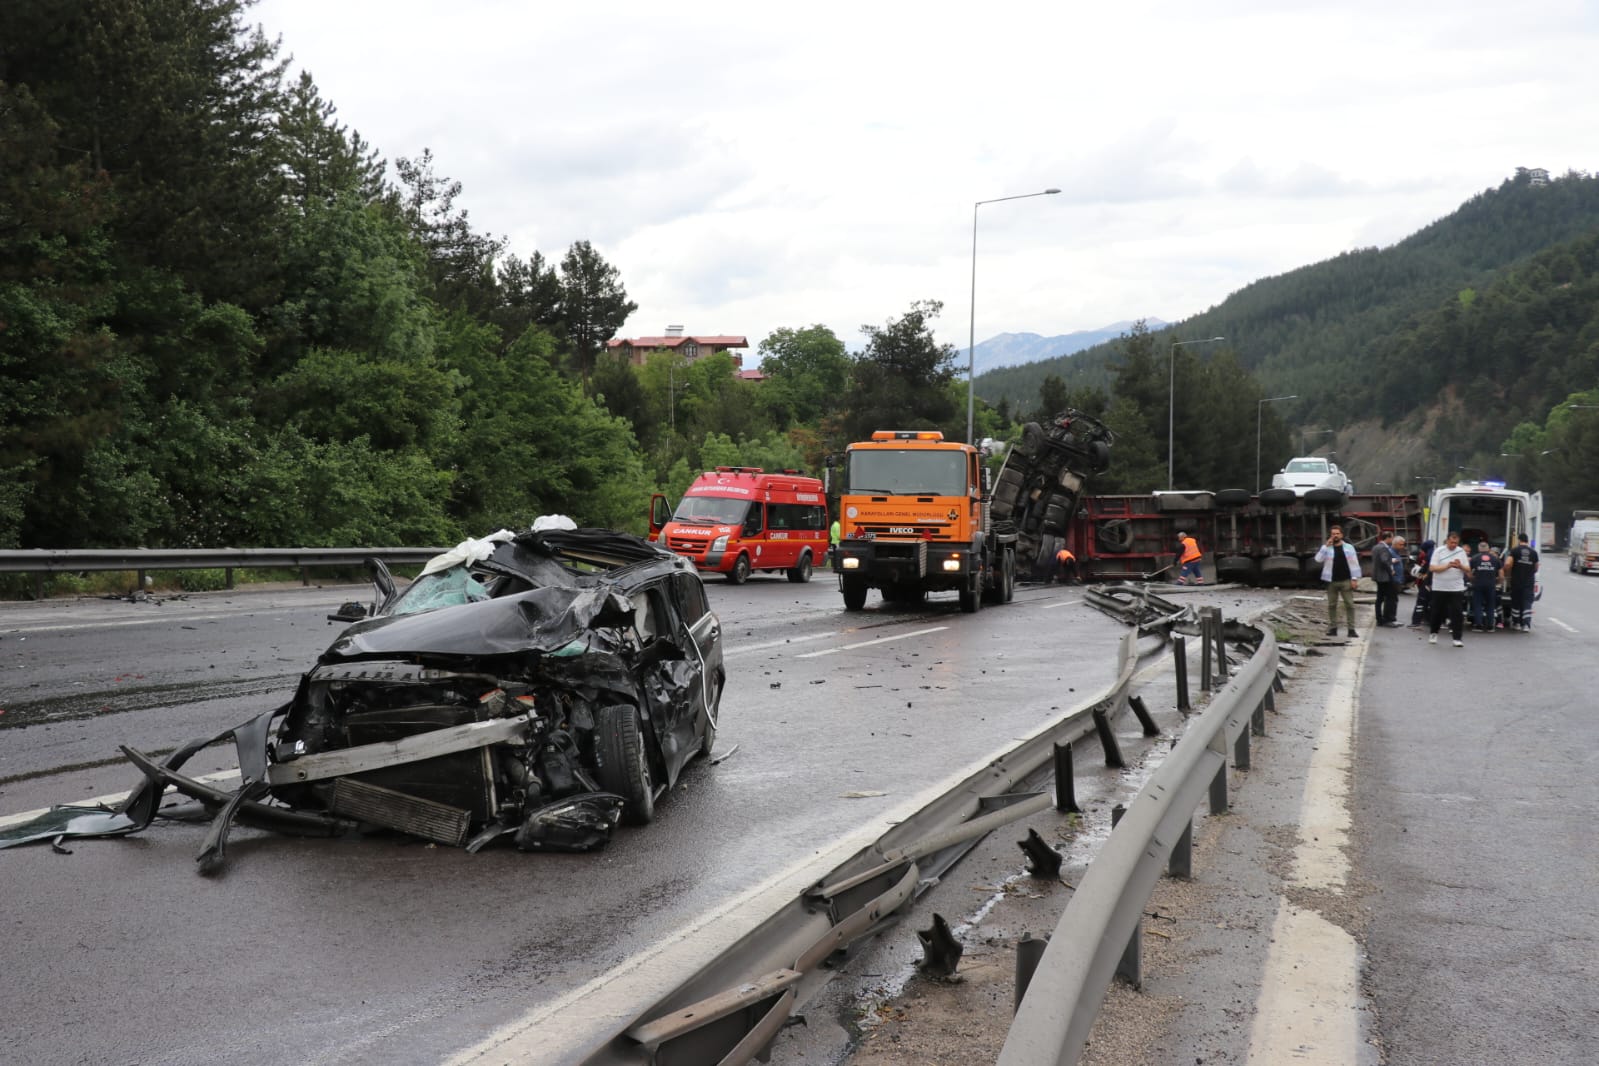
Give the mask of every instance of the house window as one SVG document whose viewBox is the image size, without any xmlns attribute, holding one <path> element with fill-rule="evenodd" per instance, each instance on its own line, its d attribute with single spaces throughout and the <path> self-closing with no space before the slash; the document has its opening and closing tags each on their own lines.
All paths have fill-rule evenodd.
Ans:
<svg viewBox="0 0 1599 1066">
<path fill-rule="evenodd" d="M 685 357 L 690 360 L 696 359 L 699 353 L 697 344 L 693 342 L 689 342 L 683 346 L 683 353 Z"/>
</svg>

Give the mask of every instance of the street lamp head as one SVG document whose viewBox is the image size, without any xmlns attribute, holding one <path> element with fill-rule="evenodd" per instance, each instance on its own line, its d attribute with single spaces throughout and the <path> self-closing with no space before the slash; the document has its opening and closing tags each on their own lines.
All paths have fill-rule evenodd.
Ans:
<svg viewBox="0 0 1599 1066">
<path fill-rule="evenodd" d="M 1044 194 L 1058 194 L 1061 190 L 1058 188 L 1048 188 L 1044 190 Z"/>
</svg>

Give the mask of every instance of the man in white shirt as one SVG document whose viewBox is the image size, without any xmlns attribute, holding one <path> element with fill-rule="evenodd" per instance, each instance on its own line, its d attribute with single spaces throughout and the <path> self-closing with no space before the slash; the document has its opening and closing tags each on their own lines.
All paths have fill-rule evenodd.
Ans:
<svg viewBox="0 0 1599 1066">
<path fill-rule="evenodd" d="M 1436 644 L 1438 631 L 1443 620 L 1449 618 L 1454 647 L 1463 647 L 1462 637 L 1464 624 L 1463 609 L 1470 567 L 1469 554 L 1460 545 L 1458 531 L 1449 531 L 1444 546 L 1435 550 L 1428 563 L 1432 578 L 1429 643 Z"/>
</svg>

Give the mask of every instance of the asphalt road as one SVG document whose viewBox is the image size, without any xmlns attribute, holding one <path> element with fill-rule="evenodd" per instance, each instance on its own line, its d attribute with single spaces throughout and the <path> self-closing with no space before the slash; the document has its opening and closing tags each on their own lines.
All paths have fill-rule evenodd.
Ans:
<svg viewBox="0 0 1599 1066">
<path fill-rule="evenodd" d="M 694 766 L 648 828 L 623 830 L 602 853 L 562 856 L 491 849 L 474 856 L 385 836 L 324 841 L 236 831 L 222 878 L 197 877 L 192 860 L 203 828 L 163 822 L 133 839 L 73 842 L 71 856 L 38 845 L 0 853 L 6 953 L 0 984 L 9 1019 L 0 1032 L 0 1060 L 26 1062 L 229 1063 L 438 1061 L 602 978 L 763 884 L 773 884 L 850 833 L 876 834 L 947 777 L 987 757 L 1110 680 L 1120 628 L 1065 589 L 1022 589 L 1015 604 L 962 616 L 950 595 L 918 609 L 881 607 L 846 615 L 826 574 L 804 587 L 761 576 L 741 588 L 710 581 L 713 607 L 723 619 L 729 670 L 718 750 L 738 749 L 718 766 Z M 300 673 L 337 632 L 323 617 L 356 589 L 287 590 L 136 603 L 96 600 L 0 608 L 0 815 L 121 791 L 137 777 L 116 752 L 120 742 L 154 752 L 229 727 L 287 699 Z"/>
</svg>

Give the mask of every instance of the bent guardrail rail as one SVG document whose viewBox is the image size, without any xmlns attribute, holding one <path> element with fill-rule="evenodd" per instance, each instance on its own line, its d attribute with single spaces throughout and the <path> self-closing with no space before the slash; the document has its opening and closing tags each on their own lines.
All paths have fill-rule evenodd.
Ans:
<svg viewBox="0 0 1599 1066">
<path fill-rule="evenodd" d="M 1257 629 L 1261 637 L 1254 654 L 1200 716 L 1189 721 L 1183 736 L 1126 811 L 1078 885 L 1032 975 L 998 1060 L 998 1066 L 1066 1066 L 1077 1062 L 1112 979 L 1120 972 L 1137 984 L 1141 978 L 1141 922 L 1143 912 L 1165 865 L 1175 874 L 1186 875 L 1191 867 L 1192 819 L 1199 802 L 1208 793 L 1213 814 L 1227 810 L 1228 748 L 1239 769 L 1248 769 L 1250 734 L 1264 735 L 1265 717 L 1277 678 L 1277 644 L 1271 632 Z"/>
<path fill-rule="evenodd" d="M 707 1064 L 736 1066 L 753 1061 L 782 1027 L 832 976 L 823 965 L 834 953 L 883 928 L 955 863 L 983 834 L 1062 800 L 1059 774 L 1055 795 L 1013 791 L 1052 763 L 1070 762 L 1070 744 L 1098 732 L 1108 761 L 1121 758 L 1106 722 L 1128 707 L 1130 692 L 1139 664 L 1138 630 L 1130 629 L 1120 641 L 1115 681 L 939 796 L 766 917 L 757 919 L 724 949 L 680 977 L 673 989 L 624 1019 L 617 1018 L 583 1038 L 584 1046 L 560 1057 L 560 1062 L 588 1066 Z M 547 1061 L 536 1021 L 528 1020 L 455 1057 L 452 1062 Z"/>
</svg>

